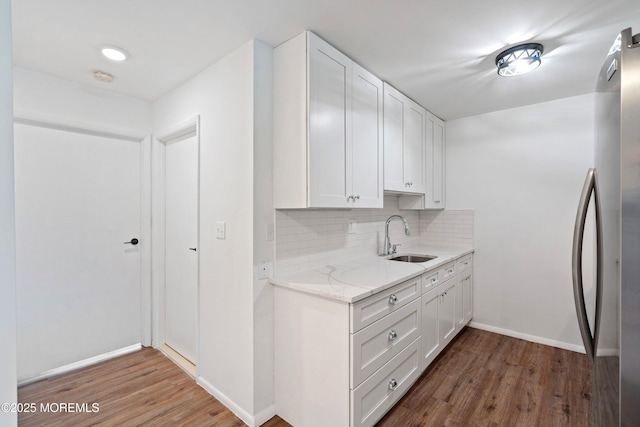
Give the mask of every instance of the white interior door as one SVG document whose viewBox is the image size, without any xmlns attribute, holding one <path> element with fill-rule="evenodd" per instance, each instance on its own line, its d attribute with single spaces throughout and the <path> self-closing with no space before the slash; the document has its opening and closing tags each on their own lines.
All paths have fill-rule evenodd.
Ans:
<svg viewBox="0 0 640 427">
<path fill-rule="evenodd" d="M 15 141 L 18 357 L 18 375 L 20 379 L 30 378 L 49 370 L 136 344 L 141 343 L 141 302 L 140 253 L 142 242 L 136 246 L 123 243 L 141 235 L 141 143 L 27 125 L 15 124 Z"/>
<path fill-rule="evenodd" d="M 165 339 L 167 344 L 194 364 L 196 360 L 197 308 L 197 277 L 198 259 L 197 255 L 198 203 L 198 150 L 197 135 L 166 144 L 165 185 L 165 305 Z"/>
</svg>

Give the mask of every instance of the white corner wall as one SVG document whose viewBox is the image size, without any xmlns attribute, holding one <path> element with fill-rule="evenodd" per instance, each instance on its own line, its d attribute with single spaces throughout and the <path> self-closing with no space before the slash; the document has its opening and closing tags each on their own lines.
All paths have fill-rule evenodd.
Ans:
<svg viewBox="0 0 640 427">
<path fill-rule="evenodd" d="M 580 193 L 587 170 L 593 163 L 594 131 L 594 94 L 590 94 L 460 119 L 447 122 L 447 208 L 452 209 L 475 208 L 474 303 L 474 322 L 477 326 L 503 333 L 578 351 L 582 349 L 572 294 L 571 259 L 573 228 Z"/>
<path fill-rule="evenodd" d="M 253 381 L 254 399 L 253 408 L 255 425 L 261 424 L 269 420 L 275 414 L 274 399 L 274 355 L 273 332 L 274 313 L 273 304 L 273 286 L 265 279 L 258 279 L 258 264 L 264 262 L 275 263 L 275 241 L 267 241 L 267 224 L 275 225 L 275 213 L 273 201 L 273 145 L 272 141 L 273 95 L 273 48 L 256 40 L 254 47 L 254 126 L 253 176 L 254 217 L 253 221 L 254 235 L 253 266 L 254 275 L 253 300 Z"/>
<path fill-rule="evenodd" d="M 0 0 L 0 340 L 2 347 L 0 354 L 0 403 L 17 403 L 16 335 L 16 302 L 15 245 L 14 191 L 13 118 L 12 57 L 11 6 L 10 0 Z M 17 413 L 0 411 L 0 426 L 17 426 Z"/>
<path fill-rule="evenodd" d="M 197 360 L 198 382 L 247 423 L 252 425 L 257 419 L 254 414 L 265 410 L 265 405 L 272 405 L 272 358 L 273 349 L 270 324 L 272 317 L 271 291 L 264 281 L 257 281 L 257 262 L 272 260 L 273 246 L 257 236 L 264 236 L 263 229 L 272 212 L 270 156 L 270 112 L 263 109 L 271 106 L 270 96 L 271 48 L 255 40 L 242 46 L 179 87 L 159 99 L 154 105 L 154 130 L 158 132 L 195 116 L 200 115 L 200 187 L 199 354 Z M 226 222 L 226 239 L 216 239 L 215 226 L 218 221 Z"/>
</svg>

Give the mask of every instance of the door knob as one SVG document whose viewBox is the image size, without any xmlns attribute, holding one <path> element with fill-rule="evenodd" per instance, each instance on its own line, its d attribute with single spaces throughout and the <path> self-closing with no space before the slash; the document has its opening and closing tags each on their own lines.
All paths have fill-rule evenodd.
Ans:
<svg viewBox="0 0 640 427">
<path fill-rule="evenodd" d="M 189 248 L 189 250 L 193 251 L 197 251 L 197 248 Z"/>
<path fill-rule="evenodd" d="M 140 242 L 139 241 L 137 238 L 132 238 L 130 241 L 126 242 L 123 243 L 126 244 L 130 244 L 135 246 L 136 245 Z"/>
</svg>

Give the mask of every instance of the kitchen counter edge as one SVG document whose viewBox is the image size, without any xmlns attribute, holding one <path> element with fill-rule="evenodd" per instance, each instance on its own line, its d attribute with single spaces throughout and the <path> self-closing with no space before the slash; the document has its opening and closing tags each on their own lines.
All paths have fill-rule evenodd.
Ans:
<svg viewBox="0 0 640 427">
<path fill-rule="evenodd" d="M 381 256 L 370 256 L 355 260 L 333 264 L 276 277 L 272 277 L 268 280 L 272 285 L 322 297 L 333 300 L 351 304 L 410 279 L 435 269 L 474 252 L 474 248 L 443 248 L 420 246 L 408 249 L 393 256 L 412 254 L 423 255 L 436 255 L 436 259 L 422 263 L 412 263 L 393 261 Z"/>
</svg>

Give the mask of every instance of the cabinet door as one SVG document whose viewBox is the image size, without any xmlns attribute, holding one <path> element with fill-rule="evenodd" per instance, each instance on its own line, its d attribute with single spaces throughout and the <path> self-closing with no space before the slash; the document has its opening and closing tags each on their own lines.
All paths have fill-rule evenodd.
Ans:
<svg viewBox="0 0 640 427">
<path fill-rule="evenodd" d="M 406 99 L 404 121 L 403 157 L 404 169 L 404 178 L 405 191 L 416 193 L 424 193 L 424 151 L 426 124 L 426 110 L 416 103 L 409 99 Z"/>
<path fill-rule="evenodd" d="M 384 90 L 384 190 L 415 193 L 424 193 L 424 154 L 426 110 L 422 107 L 391 86 L 385 83 Z"/>
<path fill-rule="evenodd" d="M 456 280 L 452 280 L 445 282 L 441 288 L 441 299 L 439 311 L 439 332 L 441 344 L 444 347 L 452 340 L 456 332 L 456 323 L 455 312 L 456 314 L 455 294 Z"/>
<path fill-rule="evenodd" d="M 473 280 L 471 272 L 465 278 L 463 282 L 463 293 L 462 291 L 463 304 L 464 322 L 465 324 L 469 322 L 473 316 L 473 288 L 472 284 Z"/>
<path fill-rule="evenodd" d="M 351 164 L 353 207 L 370 208 L 383 208 L 383 176 L 382 172 L 383 162 L 383 88 L 382 81 L 358 65 L 354 63 L 353 68 L 352 93 L 352 164 Z"/>
<path fill-rule="evenodd" d="M 440 337 L 439 314 L 441 295 L 440 288 L 436 288 L 422 295 L 422 349 L 421 353 L 422 361 L 421 370 L 426 369 L 439 353 L 442 347 Z"/>
<path fill-rule="evenodd" d="M 445 209 L 445 125 L 443 121 L 431 114 L 427 112 L 426 125 L 425 162 L 425 208 L 430 209 Z"/>
<path fill-rule="evenodd" d="M 461 330 L 465 323 L 464 319 L 465 313 L 463 292 L 464 288 L 465 275 L 459 275 L 451 280 L 455 280 L 455 313 L 456 327 L 458 331 Z"/>
<path fill-rule="evenodd" d="M 348 139 L 351 134 L 351 119 L 348 113 L 351 109 L 351 89 L 352 61 L 340 52 L 310 32 L 308 45 L 309 51 L 309 154 L 309 207 L 349 207 L 347 198 L 351 193 L 351 178 L 347 171 L 347 165 L 352 164 L 351 152 L 348 148 Z"/>
<path fill-rule="evenodd" d="M 406 97 L 385 82 L 384 87 L 384 189 L 392 191 L 406 191 L 403 170 L 403 137 L 404 133 L 403 124 Z"/>
</svg>

